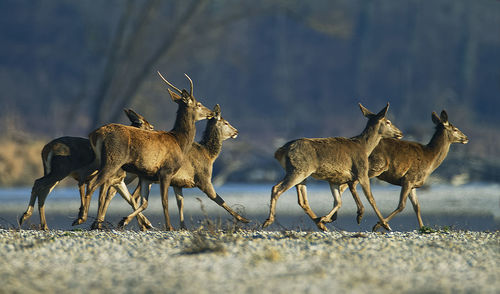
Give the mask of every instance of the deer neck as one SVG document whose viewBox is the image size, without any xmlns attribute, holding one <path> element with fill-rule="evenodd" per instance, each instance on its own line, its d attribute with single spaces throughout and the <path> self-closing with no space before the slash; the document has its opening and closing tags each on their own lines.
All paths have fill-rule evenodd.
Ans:
<svg viewBox="0 0 500 294">
<path fill-rule="evenodd" d="M 171 133 L 176 137 L 180 147 L 185 152 L 189 149 L 194 141 L 196 131 L 195 126 L 195 121 L 193 113 L 188 111 L 187 107 L 183 105 L 179 105 L 178 109 L 175 123 Z"/>
<path fill-rule="evenodd" d="M 451 144 L 442 128 L 437 127 L 436 131 L 430 141 L 427 145 L 427 150 L 431 156 L 433 163 L 433 170 L 439 166 L 446 157 L 449 151 Z"/>
<path fill-rule="evenodd" d="M 376 127 L 368 125 L 360 135 L 354 138 L 356 138 L 363 145 L 366 152 L 367 156 L 370 155 L 375 148 L 379 143 L 382 137 L 378 132 L 378 130 Z"/>
<path fill-rule="evenodd" d="M 216 121 L 212 119 L 208 121 L 206 128 L 203 134 L 202 140 L 200 141 L 200 145 L 202 145 L 207 151 L 210 157 L 213 159 L 217 158 L 221 151 L 222 147 L 222 140 L 221 135 L 216 126 Z"/>
</svg>

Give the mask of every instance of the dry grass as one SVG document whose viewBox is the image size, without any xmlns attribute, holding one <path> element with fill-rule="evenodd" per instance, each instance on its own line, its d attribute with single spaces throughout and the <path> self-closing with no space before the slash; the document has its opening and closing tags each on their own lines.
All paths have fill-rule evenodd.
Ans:
<svg viewBox="0 0 500 294">
<path fill-rule="evenodd" d="M 46 142 L 39 140 L 33 140 L 8 137 L 0 138 L 0 160 L 0 186 L 28 186 L 32 185 L 33 181 L 43 175 L 43 169 L 41 161 L 41 150 Z"/>
</svg>

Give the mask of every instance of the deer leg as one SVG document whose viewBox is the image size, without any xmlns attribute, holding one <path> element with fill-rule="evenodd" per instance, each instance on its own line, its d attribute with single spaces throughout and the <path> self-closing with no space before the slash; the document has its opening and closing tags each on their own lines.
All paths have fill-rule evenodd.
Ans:
<svg viewBox="0 0 500 294">
<path fill-rule="evenodd" d="M 122 197 L 126 201 L 130 204 L 134 211 L 139 208 L 139 206 L 136 200 L 129 192 L 125 182 L 123 181 L 122 181 L 118 184 L 113 186 L 119 193 Z M 138 213 L 136 217 L 142 231 L 145 231 L 149 229 L 152 229 L 153 227 L 149 220 L 142 213 Z M 141 190 L 136 187 L 136 190 L 140 191 Z M 108 206 L 109 204 L 109 200 L 107 204 Z"/>
<path fill-rule="evenodd" d="M 304 181 L 309 175 L 301 176 L 303 175 L 286 175 L 284 179 L 274 186 L 273 185 L 270 203 L 270 210 L 269 215 L 266 221 L 264 222 L 263 227 L 264 228 L 270 225 L 274 222 L 275 216 L 276 204 L 279 197 L 283 193 L 292 187 Z"/>
<path fill-rule="evenodd" d="M 121 229 L 122 228 L 128 224 L 133 218 L 147 208 L 148 204 L 148 200 L 150 189 L 149 191 L 150 184 L 151 186 L 151 181 L 139 178 L 139 182 L 141 195 L 142 203 L 138 208 L 134 210 L 134 212 L 129 215 L 121 220 L 118 225 Z M 134 204 L 135 202 L 137 206 L 137 201 L 136 203 L 134 199 Z"/>
<path fill-rule="evenodd" d="M 97 172 L 97 175 L 93 176 L 88 182 L 87 186 L 87 190 L 85 194 L 85 198 L 82 202 L 83 206 L 80 210 L 78 219 L 73 222 L 73 226 L 81 224 L 85 222 L 87 218 L 89 208 L 92 195 L 98 187 L 100 187 L 105 184 L 108 180 L 118 173 L 120 167 L 116 166 L 111 166 L 109 167 L 105 166 Z"/>
<path fill-rule="evenodd" d="M 357 187 L 357 181 L 353 181 L 355 182 L 349 182 L 348 185 L 352 196 L 357 206 L 357 217 L 356 219 L 358 224 L 360 224 L 364 213 L 364 207 L 357 192 L 356 185 Z M 342 195 L 342 190 L 341 193 Z"/>
<path fill-rule="evenodd" d="M 170 185 L 171 179 L 171 175 L 165 175 L 162 177 L 160 177 L 160 188 L 162 204 L 164 213 L 165 221 L 165 227 L 167 231 L 173 231 L 174 229 L 172 225 L 171 224 L 170 218 L 168 210 L 168 189 Z"/>
<path fill-rule="evenodd" d="M 400 194 L 400 198 L 398 206 L 389 216 L 384 219 L 384 221 L 388 222 L 389 221 L 397 214 L 404 210 L 406 203 L 407 198 L 412 188 L 407 182 L 403 182 L 402 188 Z M 381 225 L 380 222 L 373 227 L 372 231 L 375 231 L 379 229 Z"/>
<path fill-rule="evenodd" d="M 376 203 L 373 196 L 371 192 L 370 182 L 368 176 L 364 177 L 362 177 L 358 179 L 360 184 L 367 199 L 374 210 L 376 214 L 379 219 L 380 225 L 382 226 L 389 231 L 391 231 L 391 229 L 389 225 L 386 220 L 385 220 L 377 207 Z"/>
<path fill-rule="evenodd" d="M 72 226 L 79 225 L 85 222 L 86 222 L 88 216 L 88 212 L 90 205 L 90 203 L 93 192 L 89 192 L 89 185 L 87 185 L 87 189 L 85 194 L 83 198 L 81 198 L 81 204 L 79 212 L 78 217 L 77 219 L 73 221 Z M 102 189 L 102 187 L 100 187 L 100 192 Z"/>
<path fill-rule="evenodd" d="M 339 190 L 340 196 L 341 197 L 343 193 L 347 188 L 348 187 L 347 184 L 343 184 L 339 186 Z M 332 216 L 329 221 L 330 222 L 332 222 L 336 220 L 337 219 L 338 211 L 336 211 Z M 334 207 L 337 206 L 338 202 L 336 198 L 334 196 Z"/>
<path fill-rule="evenodd" d="M 212 183 L 209 182 L 199 187 L 208 197 L 222 207 L 236 219 L 244 223 L 249 223 L 250 221 L 237 213 L 227 205 L 225 201 L 218 195 L 213 187 Z"/>
<path fill-rule="evenodd" d="M 423 222 L 421 216 L 420 210 L 420 206 L 418 200 L 415 187 L 414 189 L 411 189 L 409 197 L 411 202 L 412 202 L 413 207 L 416 214 L 419 225 L 419 229 L 423 227 Z"/>
<path fill-rule="evenodd" d="M 318 222 L 323 224 L 327 222 L 331 222 L 332 217 L 340 208 L 342 204 L 341 195 L 339 189 L 339 185 L 330 182 L 330 187 L 332 194 L 334 198 L 334 206 L 330 212 L 325 216 L 321 217 Z"/>
<path fill-rule="evenodd" d="M 91 229 L 102 229 L 102 224 L 104 221 L 106 212 L 110 202 L 116 193 L 116 190 L 107 183 L 104 183 L 100 188 L 100 190 L 98 202 L 98 207 L 97 216 L 91 226 Z"/>
<path fill-rule="evenodd" d="M 299 206 L 302 207 L 306 214 L 316 223 L 317 223 L 318 219 L 317 215 L 313 212 L 309 205 L 308 199 L 307 196 L 307 188 L 304 180 L 302 183 L 295 185 L 297 193 L 298 201 Z"/>
<path fill-rule="evenodd" d="M 19 221 L 19 226 L 21 229 L 22 224 L 28 219 L 30 218 L 33 212 L 35 203 L 37 198 L 37 194 L 39 193 L 39 187 L 38 189 L 40 179 L 37 179 L 34 184 L 31 194 L 29 204 L 27 209 L 23 214 Z"/>
<path fill-rule="evenodd" d="M 40 229 L 43 230 L 47 231 L 49 229 L 48 228 L 45 215 L 45 208 L 44 204 L 46 199 L 48 195 L 59 182 L 60 181 L 57 181 L 50 186 L 45 187 L 45 189 L 38 197 L 38 204 L 40 219 Z"/>
<path fill-rule="evenodd" d="M 38 205 L 40 217 L 40 228 L 43 230 L 48 230 L 48 227 L 46 223 L 44 207 L 44 203 L 47 196 L 58 183 L 60 179 L 65 177 L 58 177 L 51 175 L 47 175 L 43 177 L 36 180 L 32 189 L 29 204 L 27 210 L 23 214 L 19 221 L 20 228 L 24 222 L 31 217 L 32 213 L 33 213 L 34 205 L 38 197 Z"/>
<path fill-rule="evenodd" d="M 184 204 L 184 199 L 182 191 L 182 188 L 178 187 L 174 187 L 174 191 L 176 198 L 177 205 L 179 213 L 180 223 L 180 227 L 185 230 L 186 228 L 184 220 L 183 210 Z"/>
</svg>

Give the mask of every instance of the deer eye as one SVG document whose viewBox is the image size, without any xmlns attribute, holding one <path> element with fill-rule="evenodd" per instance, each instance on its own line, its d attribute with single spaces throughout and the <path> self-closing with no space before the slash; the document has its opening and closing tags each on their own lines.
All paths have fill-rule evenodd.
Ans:
<svg viewBox="0 0 500 294">
<path fill-rule="evenodd" d="M 387 120 L 386 123 L 388 125 L 392 124 L 391 123 L 391 121 Z"/>
</svg>

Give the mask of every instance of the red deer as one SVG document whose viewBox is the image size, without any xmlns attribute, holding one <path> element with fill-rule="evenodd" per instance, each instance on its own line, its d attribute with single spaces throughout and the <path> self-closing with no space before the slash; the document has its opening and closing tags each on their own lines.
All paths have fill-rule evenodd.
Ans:
<svg viewBox="0 0 500 294">
<path fill-rule="evenodd" d="M 420 211 L 420 207 L 415 189 L 422 186 L 428 177 L 443 161 L 447 155 L 451 144 L 456 143 L 467 144 L 468 140 L 467 136 L 449 122 L 447 113 L 443 110 L 439 117 L 434 111 L 432 114 L 432 120 L 436 127 L 435 133 L 428 144 L 424 145 L 414 142 L 390 139 L 383 139 L 370 155 L 369 160 L 370 166 L 369 173 L 369 177 L 376 177 L 391 184 L 401 186 L 400 198 L 398 206 L 384 221 L 388 222 L 397 214 L 405 208 L 408 195 L 415 211 L 420 229 L 423 225 Z M 364 209 L 356 190 L 356 182 L 350 188 L 358 207 L 358 213 L 357 220 L 360 224 Z M 373 227 L 373 232 L 380 228 L 380 222 Z M 345 185 L 341 190 L 345 190 Z"/>
<path fill-rule="evenodd" d="M 138 175 L 141 188 L 141 194 L 142 204 L 134 207 L 135 211 L 120 222 L 120 226 L 125 226 L 139 213 L 143 211 L 148 206 L 149 185 L 157 179 L 160 183 L 160 188 L 166 228 L 168 230 L 173 230 L 168 211 L 168 189 L 174 175 L 181 167 L 194 141 L 196 131 L 195 126 L 196 121 L 213 117 L 213 112 L 197 101 L 193 95 L 193 81 L 186 75 L 190 83 L 190 92 L 178 89 L 169 82 L 158 72 L 160 76 L 175 92 L 167 88 L 172 100 L 179 105 L 174 126 L 170 132 L 160 131 L 147 131 L 117 124 L 110 124 L 103 126 L 92 132 L 89 136 L 90 141 L 96 155 L 96 160 L 101 163 L 96 178 L 90 182 L 86 197 L 102 185 L 104 185 L 100 192 L 107 190 L 109 183 L 122 180 L 115 176 L 120 169 Z M 102 217 L 105 206 L 106 193 L 100 193 L 98 215 Z M 103 220 L 98 216 L 97 223 Z"/>
<path fill-rule="evenodd" d="M 192 146 L 188 153 L 186 158 L 181 167 L 174 176 L 171 181 L 171 185 L 174 189 L 177 201 L 181 228 L 186 229 L 183 212 L 183 199 L 182 188 L 192 188 L 197 187 L 207 195 L 212 200 L 229 212 L 236 219 L 243 222 L 248 223 L 249 221 L 231 209 L 225 202 L 216 192 L 211 181 L 212 177 L 213 164 L 221 152 L 223 141 L 230 138 L 236 138 L 238 134 L 237 129 L 232 126 L 228 121 L 221 117 L 221 110 L 218 104 L 214 108 L 214 117 L 208 120 L 202 139 L 199 143 L 193 142 Z M 105 207 L 109 204 L 110 198 L 107 197 Z M 104 216 L 98 216 L 98 219 L 104 220 Z M 104 209 L 103 214 L 106 214 Z"/>
<path fill-rule="evenodd" d="M 78 182 L 78 187 L 82 204 L 81 211 L 83 207 L 85 185 L 92 176 L 96 169 L 92 164 L 95 157 L 88 138 L 72 137 L 67 136 L 54 139 L 43 147 L 41 154 L 44 171 L 44 176 L 36 180 L 32 189 L 31 196 L 28 207 L 19 221 L 20 226 L 31 217 L 36 200 L 38 199 L 38 203 L 40 218 L 40 228 L 48 231 L 48 227 L 45 216 L 44 204 L 48 195 L 57 184 L 66 177 L 70 176 Z M 130 120 L 133 127 L 149 130 L 153 129 L 152 125 L 140 115 L 129 109 L 123 109 Z"/>
<path fill-rule="evenodd" d="M 357 181 L 361 184 L 365 195 L 385 228 L 390 230 L 389 226 L 384 220 L 377 207 L 370 188 L 370 183 L 368 175 L 368 157 L 382 138 L 401 138 L 403 133 L 386 118 L 389 104 L 377 114 L 374 114 L 360 104 L 361 111 L 368 121 L 364 130 L 360 135 L 349 139 L 340 137 L 320 138 L 304 138 L 291 141 L 278 149 L 275 153 L 275 157 L 286 171 L 285 178 L 272 188 L 269 218 L 264 222 L 263 227 L 267 227 L 274 222 L 275 216 L 276 203 L 280 195 L 292 187 L 296 187 L 299 204 L 310 218 L 315 222 L 319 229 L 327 231 L 325 224 L 341 206 L 341 202 L 339 190 L 339 185 Z M 318 218 L 309 206 L 308 201 L 305 180 L 310 176 L 322 180 L 328 181 L 335 201 L 335 205 L 328 215 Z"/>
</svg>

